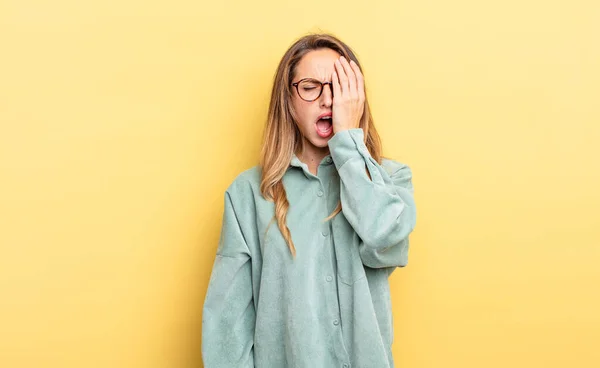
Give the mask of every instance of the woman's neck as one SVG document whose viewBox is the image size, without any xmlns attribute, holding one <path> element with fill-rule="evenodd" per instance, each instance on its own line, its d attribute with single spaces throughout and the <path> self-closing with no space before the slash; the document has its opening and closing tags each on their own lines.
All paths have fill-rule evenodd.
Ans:
<svg viewBox="0 0 600 368">
<path fill-rule="evenodd" d="M 304 163 L 308 166 L 309 170 L 313 175 L 317 175 L 318 168 L 323 158 L 330 154 L 328 146 L 322 148 L 316 147 L 309 143 L 305 143 L 303 151 L 296 154 L 300 161 Z"/>
</svg>

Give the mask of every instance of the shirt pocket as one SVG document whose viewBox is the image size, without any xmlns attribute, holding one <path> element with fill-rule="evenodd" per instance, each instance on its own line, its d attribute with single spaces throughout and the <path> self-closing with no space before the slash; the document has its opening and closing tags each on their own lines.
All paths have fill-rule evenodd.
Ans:
<svg viewBox="0 0 600 368">
<path fill-rule="evenodd" d="M 346 220 L 337 223 L 333 225 L 334 231 L 334 246 L 336 257 L 338 277 L 341 282 L 348 285 L 352 285 L 366 277 L 364 266 L 360 257 L 358 244 L 361 240 Z"/>
</svg>

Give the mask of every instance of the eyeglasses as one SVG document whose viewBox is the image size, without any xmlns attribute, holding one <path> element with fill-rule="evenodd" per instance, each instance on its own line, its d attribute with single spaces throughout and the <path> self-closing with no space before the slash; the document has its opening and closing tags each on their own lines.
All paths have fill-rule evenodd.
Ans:
<svg viewBox="0 0 600 368">
<path fill-rule="evenodd" d="M 329 85 L 332 96 L 333 96 L 333 89 L 332 82 L 321 82 L 315 79 L 309 78 L 305 78 L 297 82 L 291 84 L 295 87 L 300 98 L 308 102 L 316 101 L 322 94 L 324 85 Z"/>
</svg>

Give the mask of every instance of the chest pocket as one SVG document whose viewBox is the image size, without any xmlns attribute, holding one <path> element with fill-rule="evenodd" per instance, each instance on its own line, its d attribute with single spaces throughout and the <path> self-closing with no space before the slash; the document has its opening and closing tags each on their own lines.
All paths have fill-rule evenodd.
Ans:
<svg viewBox="0 0 600 368">
<path fill-rule="evenodd" d="M 336 257 L 338 277 L 341 282 L 348 285 L 352 285 L 366 277 L 364 266 L 360 257 L 358 245 L 361 240 L 347 221 L 341 212 L 333 220 L 332 226 L 334 233 L 334 248 Z"/>
</svg>

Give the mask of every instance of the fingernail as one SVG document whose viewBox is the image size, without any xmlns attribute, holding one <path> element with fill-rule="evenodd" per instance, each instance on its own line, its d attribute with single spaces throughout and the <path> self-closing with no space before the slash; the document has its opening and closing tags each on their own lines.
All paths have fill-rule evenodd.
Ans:
<svg viewBox="0 0 600 368">
<path fill-rule="evenodd" d="M 341 56 L 340 58 L 341 60 L 345 60 L 344 56 Z"/>
</svg>

